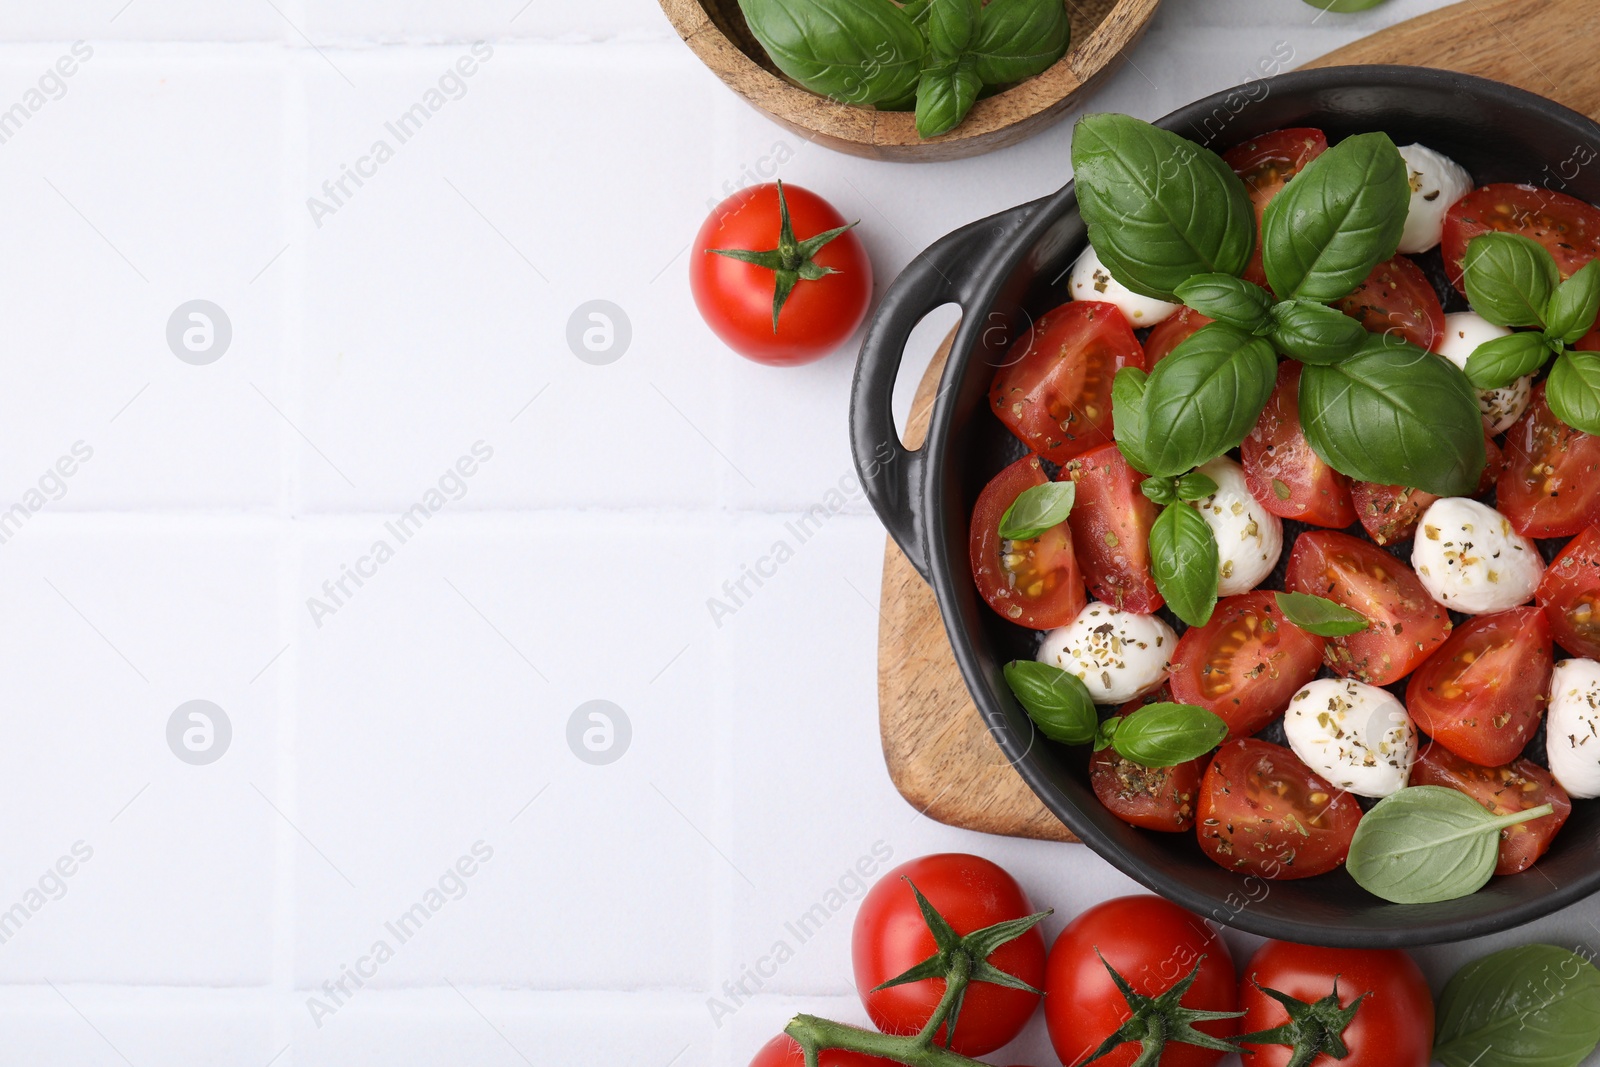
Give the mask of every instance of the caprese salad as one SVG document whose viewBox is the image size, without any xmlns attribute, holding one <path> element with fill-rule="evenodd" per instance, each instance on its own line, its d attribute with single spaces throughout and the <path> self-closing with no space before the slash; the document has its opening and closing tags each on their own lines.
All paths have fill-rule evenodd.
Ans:
<svg viewBox="0 0 1600 1067">
<path fill-rule="evenodd" d="M 1279 129 L 1217 155 L 1175 134 L 1118 114 L 1080 120 L 1073 147 L 1079 203 L 1091 241 L 1066 275 L 1066 301 L 1035 319 L 1005 356 L 990 388 L 991 410 L 1027 450 L 979 494 L 971 521 L 971 566 L 979 593 L 1006 620 L 1041 632 L 1035 659 L 1006 667 L 1011 689 L 1047 738 L 1091 746 L 1090 781 L 1099 800 L 1122 820 L 1154 832 L 1194 832 L 1204 852 L 1227 869 L 1268 878 L 1305 878 L 1347 865 L 1360 884 L 1394 902 L 1450 899 L 1536 863 L 1581 798 L 1600 797 L 1600 338 L 1600 209 L 1547 187 L 1475 183 L 1464 167 L 1425 144 L 1397 147 L 1381 132 L 1330 140 L 1320 129 Z"/>
</svg>

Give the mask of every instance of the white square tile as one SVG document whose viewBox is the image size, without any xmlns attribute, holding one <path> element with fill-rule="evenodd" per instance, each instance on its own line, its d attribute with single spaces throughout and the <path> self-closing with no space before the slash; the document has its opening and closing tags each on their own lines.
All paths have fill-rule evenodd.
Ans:
<svg viewBox="0 0 1600 1067">
<path fill-rule="evenodd" d="M 454 979 L 545 988 L 691 986 L 705 981 L 713 901 L 708 892 L 720 832 L 713 801 L 710 645 L 702 600 L 709 585 L 705 529 L 611 515 L 600 538 L 590 516 L 566 516 L 532 523 L 482 519 L 436 519 L 403 545 L 375 519 L 348 519 L 308 540 L 300 583 L 308 597 L 347 563 L 376 573 L 318 627 L 299 611 L 300 719 L 296 740 L 301 825 L 354 885 L 331 870 L 310 870 L 299 883 L 297 983 L 315 988 L 391 932 L 383 927 L 417 902 L 478 840 L 494 852 L 463 890 L 450 884 L 438 918 L 384 966 L 375 984 L 387 986 Z M 613 762 L 586 763 L 569 744 L 569 724 L 581 704 L 611 701 Z M 380 566 L 361 563 L 359 555 L 381 537 L 396 542 L 396 555 Z M 602 540 L 623 551 L 593 551 Z"/>
<path fill-rule="evenodd" d="M 12 741 L 0 756 L 0 794 L 15 818 L 4 862 L 5 908 L 20 900 L 32 914 L 0 952 L 0 978 L 6 981 L 150 982 L 176 984 L 252 984 L 270 978 L 279 819 L 260 792 L 275 792 L 278 773 L 278 678 L 263 668 L 280 648 L 276 536 L 244 520 L 131 519 L 84 530 L 75 517 L 45 516 L 0 550 L 11 606 L 0 626 L 0 667 L 18 695 L 9 724 Z M 170 725 L 178 707 L 196 699 L 214 703 L 209 744 L 202 721 Z M 221 753 L 209 764 L 179 759 L 169 730 L 199 729 L 187 749 Z"/>
<path fill-rule="evenodd" d="M 32 3 L 27 0 L 3 0 L 0 4 L 0 23 L 6 27 L 6 40 L 54 41 L 63 40 L 211 41 L 284 40 L 294 32 L 286 18 L 295 19 L 296 0 L 275 0 L 274 4 L 211 3 L 204 0 L 63 0 L 49 4 Z"/>
<path fill-rule="evenodd" d="M 57 983 L 55 987 L 9 988 L 0 1001 L 0 1021 L 7 1033 L 4 1061 L 10 1064 L 49 1064 L 53 1067 L 100 1067 L 167 1062 L 265 1064 L 284 1052 L 276 1063 L 287 1063 L 287 1042 L 270 1003 L 262 996 L 213 991 L 180 991 L 169 989 L 132 989 Z"/>
<path fill-rule="evenodd" d="M 387 42 L 518 38 L 558 38 L 571 41 L 609 40 L 616 37 L 665 36 L 673 31 L 655 0 L 588 0 L 581 4 L 562 3 L 557 0 L 468 0 L 448 4 L 419 0 L 306 0 L 308 32 L 318 38 L 378 40 Z"/>
<path fill-rule="evenodd" d="M 283 215 L 284 75 L 262 58 L 164 50 L 142 55 L 128 45 L 98 44 L 78 66 L 60 100 L 50 100 L 7 140 L 0 189 L 13 207 L 8 246 L 19 268 L 7 273 L 9 356 L 0 377 L 9 408 L 0 430 L 0 497 L 7 508 L 74 446 L 92 453 L 53 508 L 266 507 L 279 497 L 284 424 L 268 398 L 281 402 L 282 272 L 262 269 L 288 241 Z M 3 69 L 11 78 L 32 72 L 57 52 L 37 45 L 7 57 Z M 189 323 L 178 309 L 194 300 L 210 301 L 222 312 L 203 311 L 209 321 Z M 187 362 L 169 344 L 169 327 L 178 337 Z"/>
</svg>

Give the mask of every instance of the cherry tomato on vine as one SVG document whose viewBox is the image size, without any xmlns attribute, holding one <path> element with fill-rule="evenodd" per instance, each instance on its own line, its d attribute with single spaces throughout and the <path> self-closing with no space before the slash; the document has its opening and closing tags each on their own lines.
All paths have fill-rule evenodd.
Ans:
<svg viewBox="0 0 1600 1067">
<path fill-rule="evenodd" d="M 999 866 L 974 854 L 946 853 L 916 858 L 884 874 L 863 899 L 852 930 L 852 958 L 856 985 L 870 1019 L 885 1034 L 916 1034 L 931 1017 L 945 991 L 945 979 L 934 977 L 881 989 L 876 988 L 938 953 L 939 946 L 915 899 L 913 884 L 959 936 L 1034 913 L 1018 882 Z M 977 1056 L 994 1051 L 1014 1039 L 1039 1006 L 1038 994 L 980 980 L 970 983 L 956 1021 L 953 1048 L 964 1055 Z M 1036 925 L 986 956 L 989 964 L 1039 990 L 1044 985 L 1046 947 Z M 935 1034 L 936 1043 L 945 1044 L 945 1026 Z"/>
<path fill-rule="evenodd" d="M 1349 1015 L 1350 1005 L 1360 1002 L 1346 1024 L 1341 1017 L 1328 1028 L 1344 1027 L 1339 1035 L 1349 1054 L 1340 1060 L 1325 1052 L 1303 1062 L 1325 1067 L 1429 1067 L 1433 1035 L 1434 1007 L 1427 981 L 1414 961 L 1403 951 L 1323 948 L 1268 940 L 1246 964 L 1239 990 L 1239 1006 L 1247 1012 L 1239 1027 L 1243 1033 L 1255 1033 L 1292 1023 L 1290 1009 L 1261 990 L 1271 989 L 1302 1002 L 1295 1015 L 1314 1007 Z M 1254 1053 L 1243 1058 L 1252 1067 L 1286 1067 L 1295 1053 L 1291 1044 L 1245 1044 Z M 1317 1018 L 1301 1026 L 1313 1048 L 1327 1048 L 1316 1040 Z M 1336 985 L 1337 1001 L 1330 1000 Z"/>
<path fill-rule="evenodd" d="M 1185 1011 L 1234 1012 L 1238 998 L 1232 960 L 1226 944 L 1197 916 L 1156 896 L 1140 895 L 1112 899 L 1091 907 L 1068 924 L 1051 948 L 1045 976 L 1045 1013 L 1051 1043 L 1063 1064 L 1073 1067 L 1086 1059 L 1135 1015 L 1106 968 L 1113 967 L 1141 998 L 1159 997 L 1193 976 L 1193 982 L 1172 1010 L 1166 1032 L 1172 1037 L 1158 1057 L 1162 1067 L 1213 1067 L 1227 1052 L 1181 1042 L 1189 1022 L 1200 1034 L 1223 1040 L 1236 1032 L 1236 1019 L 1193 1020 Z M 1129 1039 L 1095 1062 L 1106 1067 L 1129 1067 L 1140 1056 L 1140 1043 Z"/>
<path fill-rule="evenodd" d="M 799 1044 L 787 1035 L 780 1034 L 763 1045 L 752 1060 L 749 1067 L 805 1067 L 804 1053 Z M 826 1049 L 819 1052 L 819 1067 L 897 1067 L 893 1061 L 850 1051 L 834 1049 Z"/>
<path fill-rule="evenodd" d="M 709 327 L 731 348 L 754 361 L 774 365 L 795 365 L 813 361 L 837 349 L 854 333 L 867 312 L 872 293 L 872 268 L 864 246 L 839 213 L 821 197 L 798 186 L 768 183 L 741 190 L 717 205 L 703 224 L 691 246 L 690 281 L 695 303 Z"/>
</svg>

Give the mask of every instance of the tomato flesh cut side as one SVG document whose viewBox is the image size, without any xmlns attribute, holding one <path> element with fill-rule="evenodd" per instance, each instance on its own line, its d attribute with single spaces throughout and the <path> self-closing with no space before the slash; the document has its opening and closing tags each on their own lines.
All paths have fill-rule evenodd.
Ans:
<svg viewBox="0 0 1600 1067">
<path fill-rule="evenodd" d="M 1325 653 L 1326 664 L 1338 674 L 1381 687 L 1402 679 L 1421 663 L 1450 635 L 1451 623 L 1446 611 L 1433 600 L 1410 567 L 1369 543 L 1340 532 L 1321 530 L 1303 533 L 1297 540 L 1288 565 L 1286 585 L 1289 590 L 1327 598 L 1358 612 L 1369 620 L 1369 629 L 1353 635 L 1329 639 Z"/>
<path fill-rule="evenodd" d="M 1462 625 L 1420 666 L 1407 683 L 1405 706 L 1418 727 L 1444 748 L 1482 767 L 1508 764 L 1520 754 L 1538 726 L 1546 701 L 1553 663 L 1550 628 L 1544 611 L 1537 607 L 1524 607 L 1472 618 Z"/>
<path fill-rule="evenodd" d="M 1344 864 L 1362 810 L 1352 795 L 1339 791 L 1304 764 L 1287 748 L 1254 738 L 1238 738 L 1224 742 L 1214 756 L 1203 781 L 1197 827 L 1200 846 L 1211 859 L 1227 869 L 1279 880 L 1297 879 L 1322 874 Z"/>
<path fill-rule="evenodd" d="M 1152 368 L 1186 339 L 1214 320 L 1185 305 L 1171 316 L 1152 328 L 1146 337 L 1144 348 L 1148 367 Z"/>
<path fill-rule="evenodd" d="M 1241 458 L 1250 494 L 1268 511 L 1280 517 L 1333 528 L 1343 528 L 1356 520 L 1348 478 L 1329 467 L 1311 448 L 1302 430 L 1299 414 L 1300 363 L 1286 360 L 1280 367 L 1275 388 L 1255 427 L 1241 444 Z"/>
<path fill-rule="evenodd" d="M 1387 261 L 1378 264 L 1358 288 L 1335 305 L 1347 315 L 1361 322 L 1369 332 L 1397 336 L 1425 350 L 1434 350 L 1444 336 L 1444 312 L 1437 295 L 1421 268 L 1404 255 L 1398 255 Z"/>
<path fill-rule="evenodd" d="M 1465 295 L 1462 279 L 1462 262 L 1471 239 L 1489 232 L 1515 233 L 1529 238 L 1545 246 L 1555 259 L 1563 279 L 1600 255 L 1600 209 L 1566 194 L 1529 185 L 1498 183 L 1480 187 L 1456 202 L 1446 214 L 1442 244 L 1445 267 L 1454 286 Z"/>
<path fill-rule="evenodd" d="M 1288 128 L 1266 133 L 1223 152 L 1223 158 L 1244 183 L 1252 203 L 1258 236 L 1250 261 L 1243 275 L 1244 279 L 1265 287 L 1269 286 L 1263 266 L 1259 235 L 1262 216 L 1267 205 L 1298 172 L 1329 147 L 1323 131 L 1313 128 Z"/>
<path fill-rule="evenodd" d="M 1505 464 L 1497 483 L 1497 506 L 1518 533 L 1537 538 L 1574 536 L 1600 517 L 1600 438 L 1566 426 L 1550 411 L 1543 382 L 1534 388 L 1528 411 L 1505 433 Z"/>
<path fill-rule="evenodd" d="M 1439 498 L 1435 495 L 1419 489 L 1365 482 L 1355 482 L 1352 486 L 1352 499 L 1358 519 L 1369 537 L 1379 545 L 1393 544 L 1413 537 L 1422 513 Z M 1478 488 L 1479 493 L 1486 492 L 1495 485 L 1504 464 L 1502 450 L 1492 437 L 1485 436 L 1486 464 Z"/>
<path fill-rule="evenodd" d="M 1076 554 L 1094 599 L 1128 611 L 1147 614 L 1159 609 L 1164 603 L 1152 576 L 1148 546 L 1150 530 L 1160 511 L 1139 489 L 1144 476 L 1130 466 L 1114 444 L 1099 447 L 1063 465 L 1058 478 L 1074 481 L 1077 495 L 1068 521 Z"/>
<path fill-rule="evenodd" d="M 1501 832 L 1496 875 L 1516 874 L 1531 867 L 1546 851 L 1572 811 L 1571 798 L 1546 769 L 1527 759 L 1517 759 L 1502 766 L 1481 766 L 1460 757 L 1442 745 L 1427 746 L 1413 766 L 1410 785 L 1435 785 L 1455 789 L 1475 799 L 1494 815 L 1506 815 L 1549 804 L 1555 809 L 1550 815 L 1505 828 Z"/>
<path fill-rule="evenodd" d="M 1037 456 L 1027 455 L 1002 470 L 981 492 L 974 509 L 969 538 L 970 560 L 976 586 L 990 607 L 1007 620 L 1035 629 L 1050 629 L 1070 623 L 1087 602 L 1068 526 L 1064 522 L 1033 539 L 1014 541 L 1001 537 L 998 526 L 1006 511 L 1025 490 L 1050 482 Z"/>
<path fill-rule="evenodd" d="M 1296 691 L 1316 676 L 1321 665 L 1326 641 L 1285 621 L 1270 590 L 1256 590 L 1220 600 L 1210 620 L 1203 626 L 1189 628 L 1179 640 L 1171 663 L 1171 685 L 1175 701 L 1205 707 L 1228 723 L 1230 737 L 1248 736 L 1260 730 L 1281 714 Z"/>
<path fill-rule="evenodd" d="M 1566 545 L 1547 568 L 1536 593 L 1536 600 L 1547 617 L 1554 643 L 1575 656 L 1600 659 L 1600 527 L 1590 526 Z"/>
<path fill-rule="evenodd" d="M 1111 746 L 1090 755 L 1090 783 L 1101 803 L 1116 816 L 1129 824 L 1160 832 L 1182 832 L 1193 828 L 1200 784 L 1209 756 L 1170 767 L 1149 769 L 1122 757 Z M 1131 701 L 1119 708 L 1117 715 L 1123 718 L 1149 703 L 1171 700 L 1172 694 L 1164 688 L 1144 698 Z"/>
<path fill-rule="evenodd" d="M 1145 354 L 1126 318 L 1115 305 L 1094 301 L 1071 301 L 1049 311 L 1035 321 L 1006 355 L 1006 362 L 995 375 L 990 392 L 991 407 L 1001 422 L 1031 450 L 1057 464 L 1112 441 L 1112 385 L 1116 372 L 1128 366 L 1146 370 Z"/>
</svg>

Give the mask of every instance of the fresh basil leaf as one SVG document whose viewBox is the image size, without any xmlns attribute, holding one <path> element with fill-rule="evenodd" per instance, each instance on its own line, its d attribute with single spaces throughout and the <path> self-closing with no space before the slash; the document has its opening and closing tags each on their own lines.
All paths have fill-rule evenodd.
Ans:
<svg viewBox="0 0 1600 1067">
<path fill-rule="evenodd" d="M 1357 480 L 1418 488 L 1440 496 L 1470 495 L 1475 489 L 1486 462 L 1482 419 L 1474 391 L 1461 371 L 1444 359 L 1388 335 L 1370 335 L 1362 349 L 1344 362 L 1329 366 L 1309 365 L 1303 369 L 1299 395 L 1302 429 L 1313 450 L 1334 469 Z"/>
<path fill-rule="evenodd" d="M 1439 999 L 1433 1055 L 1447 1067 L 1578 1067 L 1600 1043 L 1600 973 L 1589 959 L 1567 949 L 1547 944 L 1530 944 L 1503 949 L 1465 965 L 1447 983 Z"/>
<path fill-rule="evenodd" d="M 1112 745 L 1119 727 L 1123 720 L 1122 717 L 1111 717 L 1101 721 L 1096 729 L 1093 741 L 1093 751 L 1099 752 Z"/>
<path fill-rule="evenodd" d="M 915 121 L 919 137 L 932 138 L 951 130 L 966 116 L 982 87 L 970 56 L 931 65 L 921 72 L 917 91 Z"/>
<path fill-rule="evenodd" d="M 1558 285 L 1546 309 L 1547 336 L 1566 344 L 1575 343 L 1590 331 L 1600 313 L 1600 260 L 1592 260 L 1569 278 Z"/>
<path fill-rule="evenodd" d="M 905 98 L 917 88 L 926 50 L 923 37 L 908 15 L 889 0 L 809 0 L 801 5 L 786 0 L 738 0 L 749 29 L 781 71 L 807 89 L 849 105 L 871 104 Z"/>
<path fill-rule="evenodd" d="M 1487 320 L 1501 326 L 1544 327 L 1545 313 L 1559 280 L 1559 270 L 1550 252 L 1537 242 L 1519 234 L 1493 232 L 1481 235 L 1470 240 L 1463 258 L 1463 280 L 1471 306 Z"/>
<path fill-rule="evenodd" d="M 1003 84 L 1031 78 L 1049 68 L 1066 53 L 1070 39 L 1070 21 L 1065 6 L 1055 0 L 992 0 L 983 9 L 977 34 L 969 49 L 979 75 L 985 84 Z"/>
<path fill-rule="evenodd" d="M 1294 592 L 1279 592 L 1274 595 L 1276 603 L 1286 620 L 1301 629 L 1318 636 L 1327 637 L 1349 636 L 1367 630 L 1371 624 L 1367 617 L 1334 601 L 1314 595 Z"/>
<path fill-rule="evenodd" d="M 907 2 L 901 5 L 901 10 L 912 20 L 913 24 L 922 27 L 927 23 L 931 12 L 932 0 L 907 0 Z"/>
<path fill-rule="evenodd" d="M 1230 274 L 1211 273 L 1194 276 L 1176 287 L 1175 294 L 1182 303 L 1210 318 L 1258 335 L 1264 335 L 1271 326 L 1270 309 L 1273 303 L 1271 296 L 1260 287 Z"/>
<path fill-rule="evenodd" d="M 1492 815 L 1477 801 L 1456 790 L 1438 786 L 1421 785 L 1404 788 L 1383 799 L 1360 820 L 1349 851 L 1347 870 L 1359 885 L 1380 898 L 1393 903 L 1433 903 L 1471 895 L 1488 882 L 1498 861 L 1499 830 L 1549 814 L 1554 810 L 1549 804 L 1501 816 Z"/>
<path fill-rule="evenodd" d="M 1174 301 L 1176 287 L 1199 273 L 1241 274 L 1248 263 L 1254 240 L 1253 212 L 1243 183 L 1215 153 L 1178 135 L 1125 115 L 1093 114 L 1081 118 L 1075 128 L 1072 151 L 1077 197 L 1094 248 L 1115 279 L 1141 295 Z"/>
<path fill-rule="evenodd" d="M 1068 481 L 1054 481 L 1031 487 L 1020 494 L 1006 510 L 999 523 L 1000 537 L 1010 540 L 1031 540 L 1068 519 L 1075 499 L 1075 483 Z"/>
<path fill-rule="evenodd" d="M 1470 383 L 1477 389 L 1491 389 L 1505 387 L 1521 377 L 1535 373 L 1550 358 L 1551 352 L 1545 337 L 1537 332 L 1516 332 L 1507 336 L 1495 338 L 1480 345 L 1471 353 L 1463 370 Z"/>
<path fill-rule="evenodd" d="M 1148 378 L 1146 372 L 1136 367 L 1124 367 L 1116 373 L 1113 382 L 1113 433 L 1118 446 L 1124 457 L 1135 470 L 1142 472 L 1148 469 L 1149 463 L 1145 450 L 1144 437 L 1145 422 L 1143 417 L 1144 399 Z"/>
<path fill-rule="evenodd" d="M 1334 308 L 1310 300 L 1293 300 L 1277 303 L 1271 310 L 1272 327 L 1269 336 L 1277 349 L 1303 363 L 1325 365 L 1336 363 L 1348 358 L 1367 342 L 1368 333 L 1359 321 Z"/>
<path fill-rule="evenodd" d="M 1377 264 L 1395 255 L 1410 203 L 1409 169 L 1386 133 L 1374 132 L 1350 136 L 1311 161 L 1265 208 L 1261 226 L 1263 267 L 1278 298 L 1332 302 L 1355 290 Z"/>
<path fill-rule="evenodd" d="M 1095 738 L 1098 718 L 1091 694 L 1082 679 L 1052 665 L 1028 660 L 1016 660 L 1005 665 L 1004 672 L 1008 684 L 1035 724 L 1046 737 L 1067 744 L 1086 744 Z"/>
<path fill-rule="evenodd" d="M 1563 353 L 1555 362 L 1546 381 L 1546 398 L 1552 411 L 1561 421 L 1574 428 L 1590 434 L 1600 434 L 1600 354 L 1573 350 Z"/>
<path fill-rule="evenodd" d="M 1253 428 L 1275 385 L 1278 361 L 1269 342 L 1222 323 L 1210 323 L 1186 339 L 1156 365 L 1145 384 L 1138 424 L 1143 437 L 1140 447 L 1146 466 L 1134 465 L 1144 473 L 1155 476 L 1179 476 L 1237 446 Z M 1114 427 L 1121 440 L 1120 413 L 1114 391 Z"/>
<path fill-rule="evenodd" d="M 1218 485 L 1211 477 L 1199 471 L 1194 471 L 1179 478 L 1177 484 L 1177 498 L 1183 501 L 1199 501 L 1218 493 Z"/>
<path fill-rule="evenodd" d="M 1227 737 L 1228 727 L 1225 721 L 1209 710 L 1194 705 L 1157 701 L 1137 709 L 1123 718 L 1112 739 L 1116 752 L 1125 759 L 1148 768 L 1172 767 L 1199 758 L 1217 747 Z"/>
<path fill-rule="evenodd" d="M 1152 573 L 1158 589 L 1173 612 L 1189 626 L 1201 626 L 1208 622 L 1216 605 L 1220 575 L 1219 550 L 1212 528 L 1197 511 L 1185 504 L 1167 505 L 1153 524 L 1149 537 Z"/>
<path fill-rule="evenodd" d="M 1143 480 L 1140 487 L 1143 495 L 1158 505 L 1164 506 L 1174 502 L 1178 499 L 1177 490 L 1177 480 L 1170 477 L 1159 478 L 1151 477 Z"/>
<path fill-rule="evenodd" d="M 977 34 L 981 15 L 981 0 L 931 0 L 928 6 L 926 29 L 929 45 L 937 55 L 953 59 L 965 52 Z"/>
</svg>

